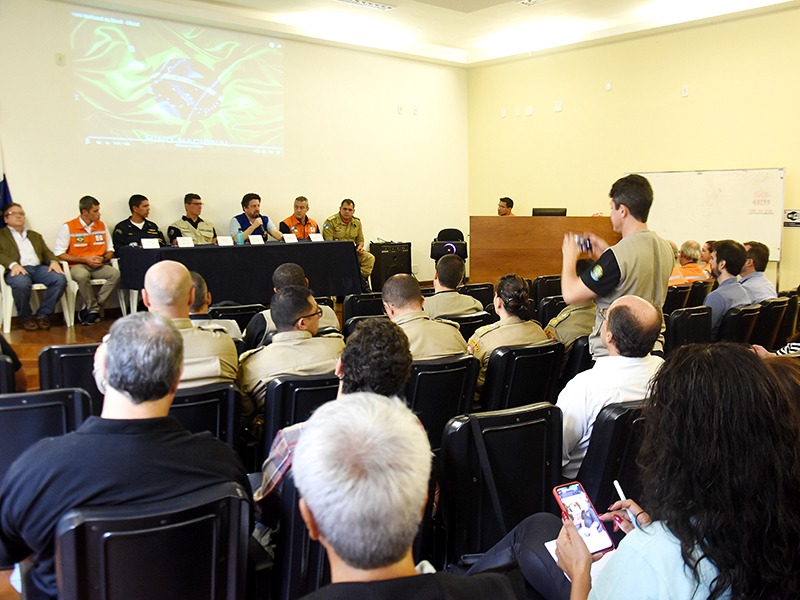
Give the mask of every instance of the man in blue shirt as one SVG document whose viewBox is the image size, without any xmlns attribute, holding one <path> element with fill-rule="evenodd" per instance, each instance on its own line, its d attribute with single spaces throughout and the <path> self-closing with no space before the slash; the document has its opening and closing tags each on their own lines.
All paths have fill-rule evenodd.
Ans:
<svg viewBox="0 0 800 600">
<path fill-rule="evenodd" d="M 730 309 L 751 304 L 748 294 L 736 278 L 741 271 L 746 259 L 746 251 L 743 245 L 733 240 L 718 240 L 714 244 L 710 262 L 713 274 L 720 285 L 717 289 L 708 294 L 705 300 L 705 305 L 710 307 L 712 312 L 712 327 L 711 334 L 712 340 L 716 340 L 723 317 Z"/>
<path fill-rule="evenodd" d="M 748 294 L 751 303 L 756 304 L 765 300 L 777 298 L 775 286 L 767 278 L 765 272 L 769 258 L 769 249 L 765 244 L 755 241 L 745 242 L 746 259 L 742 269 L 740 283 Z"/>
</svg>

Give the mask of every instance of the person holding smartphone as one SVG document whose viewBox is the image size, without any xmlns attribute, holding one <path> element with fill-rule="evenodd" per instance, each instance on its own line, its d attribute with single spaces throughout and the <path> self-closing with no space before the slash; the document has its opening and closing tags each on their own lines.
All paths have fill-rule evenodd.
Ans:
<svg viewBox="0 0 800 600">
<path fill-rule="evenodd" d="M 557 541 L 558 564 L 572 580 L 571 600 L 591 598 L 679 598 L 683 599 L 770 598 L 796 598 L 800 587 L 800 523 L 795 514 L 800 493 L 800 429 L 789 398 L 767 366 L 754 353 L 739 345 L 723 344 L 682 346 L 671 353 L 655 378 L 644 412 L 646 427 L 638 462 L 642 467 L 642 506 L 628 499 L 615 502 L 600 519 L 615 523 L 628 534 L 594 582 L 590 580 L 591 555 L 572 521 L 566 520 Z"/>
</svg>

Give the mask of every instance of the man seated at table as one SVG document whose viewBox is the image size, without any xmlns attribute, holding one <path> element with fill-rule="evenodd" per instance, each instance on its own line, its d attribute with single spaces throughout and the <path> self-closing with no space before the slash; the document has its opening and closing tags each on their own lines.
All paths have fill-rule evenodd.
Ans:
<svg viewBox="0 0 800 600">
<path fill-rule="evenodd" d="M 206 245 L 216 243 L 217 233 L 212 222 L 203 220 L 200 216 L 203 206 L 203 202 L 200 196 L 195 193 L 187 193 L 184 200 L 185 215 L 168 227 L 168 236 L 171 244 L 175 244 L 178 237 L 187 237 L 192 239 L 195 245 Z"/>
<path fill-rule="evenodd" d="M 268 340 L 268 336 L 277 332 L 277 328 L 271 316 L 271 309 L 266 309 L 253 316 L 247 325 L 244 334 L 244 350 L 251 350 L 265 344 Z M 302 268 L 294 263 L 284 263 L 276 268 L 272 276 L 273 288 L 275 292 L 284 287 L 291 285 L 309 287 L 309 282 Z M 323 313 L 319 323 L 319 328 L 340 330 L 339 320 L 333 309 L 326 305 L 319 305 Z"/>
<path fill-rule="evenodd" d="M 160 246 L 166 246 L 165 239 L 157 224 L 147 219 L 150 212 L 150 204 L 148 199 L 140 194 L 133 194 L 129 200 L 129 208 L 131 212 L 131 217 L 120 222 L 115 226 L 112 236 L 114 245 L 118 248 L 129 245 L 136 246 L 142 246 L 141 239 L 157 239 Z"/>
<path fill-rule="evenodd" d="M 423 310 L 423 299 L 418 282 L 412 275 L 398 274 L 389 278 L 382 287 L 382 298 L 385 311 L 391 320 L 402 328 L 408 337 L 414 360 L 430 359 L 462 354 L 466 353 L 466 342 L 460 332 L 457 324 L 449 321 L 433 321 Z"/>
<path fill-rule="evenodd" d="M 190 271 L 190 275 L 194 293 L 194 300 L 189 310 L 189 317 L 195 327 L 210 326 L 222 327 L 231 336 L 240 354 L 243 350 L 243 344 L 242 333 L 237 322 L 232 319 L 214 319 L 209 316 L 209 307 L 212 302 L 212 296 L 203 277 L 198 273 L 194 271 Z"/>
<path fill-rule="evenodd" d="M 57 236 L 54 251 L 58 259 L 69 263 L 71 277 L 78 284 L 78 292 L 85 306 L 78 314 L 79 321 L 85 325 L 92 325 L 100 320 L 100 308 L 116 289 L 120 276 L 120 271 L 108 264 L 114 255 L 114 249 L 111 237 L 105 225 L 100 219 L 101 215 L 99 202 L 91 196 L 83 196 L 79 202 L 80 216 L 62 225 Z M 100 287 L 96 297 L 91 284 L 91 279 L 102 279 L 106 281 Z"/>
<path fill-rule="evenodd" d="M 436 294 L 425 299 L 424 306 L 425 312 L 433 319 L 455 315 L 469 314 L 482 311 L 484 308 L 478 300 L 469 295 L 459 293 L 456 289 L 463 281 L 465 274 L 465 264 L 463 259 L 455 254 L 446 254 L 437 260 L 433 282 Z"/>
<path fill-rule="evenodd" d="M 368 292 L 369 288 L 367 281 L 374 267 L 375 257 L 369 252 L 365 250 L 363 230 L 360 219 L 354 216 L 355 205 L 352 199 L 345 199 L 341 201 L 339 212 L 328 218 L 323 225 L 323 239 L 328 240 L 336 240 L 349 241 L 355 244 L 362 277 L 362 283 L 363 291 Z"/>
<path fill-rule="evenodd" d="M 243 196 L 241 204 L 243 211 L 242 213 L 233 217 L 230 222 L 229 227 L 230 234 L 235 240 L 239 231 L 242 232 L 245 241 L 249 240 L 252 235 L 261 237 L 265 242 L 270 236 L 277 240 L 283 240 L 283 235 L 278 229 L 274 222 L 268 216 L 260 214 L 261 199 L 259 195 L 255 193 L 248 193 Z"/>
<path fill-rule="evenodd" d="M 0 231 L 0 262 L 6 270 L 5 279 L 11 288 L 19 319 L 22 323 L 25 330 L 50 329 L 50 317 L 66 288 L 66 279 L 55 255 L 47 246 L 40 234 L 25 227 L 25 213 L 20 204 L 12 203 L 4 210 L 4 216 L 7 226 Z M 32 314 L 30 302 L 32 286 L 37 283 L 43 284 L 47 288 L 36 315 Z"/>
<path fill-rule="evenodd" d="M 515 216 L 512 211 L 514 205 L 514 201 L 508 197 L 503 197 L 499 199 L 497 211 L 497 215 L 502 217 L 505 216 Z"/>
<path fill-rule="evenodd" d="M 309 208 L 309 204 L 307 198 L 303 196 L 298 196 L 294 201 L 293 210 L 293 214 L 282 221 L 279 226 L 281 233 L 286 234 L 294 234 L 298 240 L 303 239 L 308 240 L 310 234 L 319 233 L 320 231 L 318 224 L 307 215 Z"/>
</svg>

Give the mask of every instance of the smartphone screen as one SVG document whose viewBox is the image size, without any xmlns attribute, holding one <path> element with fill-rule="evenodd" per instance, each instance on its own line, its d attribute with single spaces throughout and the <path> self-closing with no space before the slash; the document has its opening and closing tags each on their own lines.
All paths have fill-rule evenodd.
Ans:
<svg viewBox="0 0 800 600">
<path fill-rule="evenodd" d="M 571 519 L 587 546 L 591 554 L 601 553 L 613 549 L 613 542 L 584 490 L 579 482 L 573 482 L 554 488 L 553 492 L 562 510 Z"/>
</svg>

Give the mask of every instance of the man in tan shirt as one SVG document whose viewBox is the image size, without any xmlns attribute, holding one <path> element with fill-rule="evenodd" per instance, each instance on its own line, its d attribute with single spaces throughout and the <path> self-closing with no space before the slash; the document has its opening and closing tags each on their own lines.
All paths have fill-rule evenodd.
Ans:
<svg viewBox="0 0 800 600">
<path fill-rule="evenodd" d="M 425 300 L 424 309 L 432 319 L 448 316 L 470 314 L 482 311 L 484 308 L 478 300 L 466 294 L 460 294 L 456 289 L 463 281 L 465 273 L 465 266 L 464 261 L 460 256 L 453 254 L 448 254 L 441 257 L 437 263 L 433 282 L 436 293 Z"/>
</svg>

